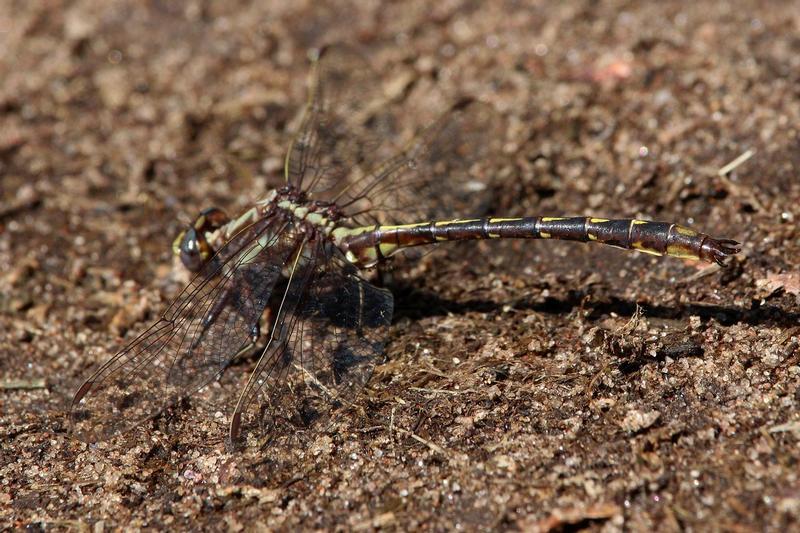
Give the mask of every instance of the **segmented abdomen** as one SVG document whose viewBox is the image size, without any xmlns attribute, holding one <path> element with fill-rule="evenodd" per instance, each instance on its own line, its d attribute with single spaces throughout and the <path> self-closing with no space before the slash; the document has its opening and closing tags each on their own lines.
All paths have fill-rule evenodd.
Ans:
<svg viewBox="0 0 800 533">
<path fill-rule="evenodd" d="M 652 254 L 707 261 L 722 264 L 724 258 L 739 251 L 739 244 L 735 241 L 724 239 L 716 239 L 708 235 L 677 224 L 633 219 L 609 219 L 590 217 L 525 217 L 521 218 L 485 218 L 433 221 L 406 225 L 365 227 L 352 229 L 338 228 L 334 235 L 353 261 L 365 265 L 371 265 L 403 248 L 445 241 L 509 238 L 551 239 L 599 243 Z"/>
</svg>

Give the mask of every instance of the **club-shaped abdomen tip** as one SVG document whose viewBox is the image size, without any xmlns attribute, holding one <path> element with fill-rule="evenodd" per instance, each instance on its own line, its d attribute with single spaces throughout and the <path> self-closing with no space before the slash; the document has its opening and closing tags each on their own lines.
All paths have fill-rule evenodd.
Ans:
<svg viewBox="0 0 800 533">
<path fill-rule="evenodd" d="M 715 239 L 708 236 L 701 245 L 700 254 L 701 259 L 710 262 L 714 262 L 724 267 L 726 258 L 741 252 L 741 244 L 737 241 L 729 239 Z"/>
</svg>

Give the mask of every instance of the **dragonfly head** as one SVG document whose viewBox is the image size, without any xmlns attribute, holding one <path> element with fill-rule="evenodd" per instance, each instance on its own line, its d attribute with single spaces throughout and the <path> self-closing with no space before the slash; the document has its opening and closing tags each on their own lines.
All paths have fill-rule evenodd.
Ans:
<svg viewBox="0 0 800 533">
<path fill-rule="evenodd" d="M 189 228 L 178 235 L 173 245 L 173 251 L 180 259 L 182 263 L 190 272 L 198 272 L 211 256 L 213 252 L 206 239 L 193 228 Z"/>
<path fill-rule="evenodd" d="M 210 208 L 201 212 L 190 227 L 179 234 L 173 243 L 173 253 L 179 257 L 183 265 L 191 272 L 198 272 L 208 261 L 214 255 L 215 251 L 209 243 L 206 237 L 206 233 L 218 229 L 227 223 L 229 219 L 222 210 L 215 208 Z"/>
</svg>

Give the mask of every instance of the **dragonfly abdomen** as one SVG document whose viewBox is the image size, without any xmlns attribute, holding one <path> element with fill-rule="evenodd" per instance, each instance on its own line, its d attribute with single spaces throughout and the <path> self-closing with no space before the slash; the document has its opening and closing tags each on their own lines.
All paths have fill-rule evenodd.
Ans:
<svg viewBox="0 0 800 533">
<path fill-rule="evenodd" d="M 519 218 L 482 218 L 435 221 L 404 225 L 381 225 L 351 229 L 338 227 L 333 236 L 347 252 L 352 261 L 364 266 L 370 266 L 404 248 L 446 241 L 517 238 L 568 240 L 586 242 L 595 242 L 657 255 L 722 263 L 723 259 L 739 250 L 737 242 L 725 239 L 721 240 L 677 224 L 633 219 L 610 219 L 591 217 L 523 217 Z"/>
</svg>

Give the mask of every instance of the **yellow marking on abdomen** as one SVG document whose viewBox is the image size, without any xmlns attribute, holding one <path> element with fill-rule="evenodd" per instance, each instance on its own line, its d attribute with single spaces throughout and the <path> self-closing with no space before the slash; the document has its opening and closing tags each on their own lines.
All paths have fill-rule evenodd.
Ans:
<svg viewBox="0 0 800 533">
<path fill-rule="evenodd" d="M 655 249 L 649 248 L 644 246 L 641 242 L 637 241 L 632 243 L 631 246 L 634 249 L 641 252 L 646 253 L 653 255 L 661 256 L 663 254 Z"/>
<path fill-rule="evenodd" d="M 540 231 L 539 236 L 544 239 L 548 239 L 552 237 L 553 236 L 549 233 L 543 232 Z"/>
<path fill-rule="evenodd" d="M 372 226 L 364 226 L 360 227 L 352 228 L 341 226 L 336 227 L 332 232 L 332 236 L 338 241 L 348 237 L 352 237 L 375 230 L 378 226 L 374 225 Z"/>
<path fill-rule="evenodd" d="M 482 219 L 453 219 L 455 220 L 436 221 L 433 223 L 434 227 L 438 227 L 452 225 L 457 225 L 474 222 L 480 221 Z M 436 241 L 439 242 L 447 241 L 449 240 L 447 236 L 440 236 L 436 235 Z M 424 224 L 429 224 L 428 222 Z"/>
<path fill-rule="evenodd" d="M 632 222 L 633 225 L 637 225 L 648 224 L 649 221 L 645 220 L 634 219 Z"/>
<path fill-rule="evenodd" d="M 682 235 L 691 237 L 695 237 L 699 234 L 697 232 L 689 228 L 677 225 L 674 226 L 675 231 Z"/>
<path fill-rule="evenodd" d="M 591 218 L 589 219 L 591 223 L 602 223 L 609 222 L 609 219 L 603 218 Z"/>
<path fill-rule="evenodd" d="M 700 260 L 699 256 L 692 250 L 684 246 L 676 244 L 668 245 L 667 249 L 666 254 L 673 257 L 685 259 Z"/>
<path fill-rule="evenodd" d="M 436 227 L 449 225 L 469 223 L 476 222 L 480 221 L 482 219 L 453 219 L 455 220 L 437 221 L 433 223 Z"/>
<path fill-rule="evenodd" d="M 379 245 L 379 249 L 382 256 L 387 257 L 389 256 L 398 250 L 398 245 L 391 243 L 382 243 Z"/>
<path fill-rule="evenodd" d="M 490 218 L 488 222 L 491 224 L 507 222 L 517 222 L 523 220 L 522 218 Z"/>
<path fill-rule="evenodd" d="M 599 238 L 595 235 L 587 232 L 588 239 L 593 241 L 597 241 L 598 239 Z"/>
<path fill-rule="evenodd" d="M 430 225 L 430 222 L 421 222 L 417 223 L 398 225 L 386 225 L 380 226 L 381 231 L 387 232 L 390 231 L 394 231 L 400 229 L 404 229 L 418 227 L 426 226 Z"/>
<path fill-rule="evenodd" d="M 523 220 L 522 218 L 515 217 L 517 218 L 488 218 L 486 225 L 496 224 L 500 224 L 508 222 L 519 222 Z M 501 234 L 494 232 L 487 232 L 487 238 L 494 239 L 501 238 Z"/>
<path fill-rule="evenodd" d="M 541 220 L 543 222 L 554 222 L 558 221 L 567 220 L 567 217 L 542 217 Z"/>
</svg>

